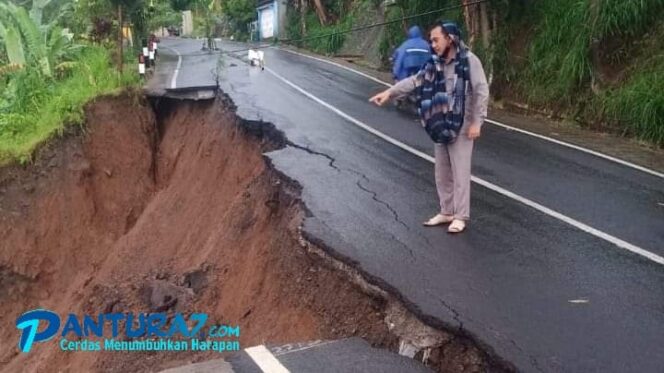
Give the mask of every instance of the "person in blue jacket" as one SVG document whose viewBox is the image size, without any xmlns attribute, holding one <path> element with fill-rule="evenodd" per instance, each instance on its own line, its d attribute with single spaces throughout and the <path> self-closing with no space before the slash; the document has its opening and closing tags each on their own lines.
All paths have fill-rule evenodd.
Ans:
<svg viewBox="0 0 664 373">
<path fill-rule="evenodd" d="M 408 39 L 401 44 L 394 53 L 394 57 L 393 74 L 395 81 L 399 81 L 417 73 L 422 67 L 431 57 L 432 53 L 428 42 L 423 39 L 421 31 L 418 26 L 412 26 L 408 32 Z"/>
</svg>

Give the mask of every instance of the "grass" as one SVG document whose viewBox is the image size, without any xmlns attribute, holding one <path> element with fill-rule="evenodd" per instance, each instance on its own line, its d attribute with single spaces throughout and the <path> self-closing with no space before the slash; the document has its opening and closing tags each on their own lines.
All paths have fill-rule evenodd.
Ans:
<svg viewBox="0 0 664 373">
<path fill-rule="evenodd" d="M 588 86 L 592 76 L 591 49 L 592 45 L 601 45 L 610 38 L 625 38 L 626 42 L 631 37 L 638 37 L 656 21 L 655 15 L 664 9 L 663 2 L 659 0 L 628 1 L 620 0 L 605 0 L 597 3 L 599 7 L 593 7 L 591 0 L 539 0 L 540 12 L 535 20 L 537 26 L 528 57 L 529 61 L 523 82 L 524 88 L 529 94 L 530 101 L 535 103 L 562 102 L 568 103 L 575 97 L 574 93 Z"/>
<path fill-rule="evenodd" d="M 523 77 L 520 81 L 522 90 L 526 92 L 530 103 L 543 104 L 562 101 L 570 105 L 576 98 L 574 93 L 580 85 L 587 81 L 590 75 L 589 44 L 590 39 L 589 28 L 587 23 L 588 1 L 584 0 L 560 0 L 558 1 L 544 1 L 535 35 L 528 52 L 528 63 Z"/>
<path fill-rule="evenodd" d="M 661 46 L 648 58 L 641 59 L 639 63 L 632 67 L 630 77 L 622 84 L 616 87 L 605 90 L 596 99 L 597 105 L 602 111 L 599 116 L 609 124 L 622 129 L 623 133 L 638 137 L 638 138 L 661 146 L 664 145 L 664 31 L 659 34 L 656 38 Z"/>
<path fill-rule="evenodd" d="M 600 101 L 604 109 L 605 116 L 622 128 L 625 134 L 634 135 L 639 138 L 660 145 L 664 145 L 664 94 L 664 72 L 653 70 L 636 76 L 620 89 L 608 91 L 602 95 Z"/>
<path fill-rule="evenodd" d="M 59 78 L 52 80 L 45 79 L 33 69 L 24 69 L 11 75 L 0 100 L 0 165 L 18 161 L 22 163 L 29 162 L 35 149 L 54 135 L 62 132 L 67 125 L 82 124 L 84 120 L 84 105 L 96 96 L 112 93 L 123 87 L 138 84 L 139 80 L 133 69 L 129 69 L 121 76 L 112 65 L 108 51 L 102 47 L 86 46 L 81 51 L 76 61 L 67 65 L 66 69 L 61 71 Z"/>
<path fill-rule="evenodd" d="M 642 39 L 658 39 L 664 34 L 651 31 L 660 29 L 663 23 L 658 17 L 664 10 L 664 0 L 625 1 L 621 0 L 539 0 L 534 15 L 530 14 L 529 22 L 535 24 L 535 30 L 521 74 L 516 75 L 514 82 L 528 102 L 537 106 L 552 107 L 589 122 L 601 123 L 616 127 L 622 132 L 664 146 L 664 127 L 662 111 L 664 97 L 663 80 L 664 74 L 663 51 L 661 43 L 653 48 L 635 48 Z M 622 65 L 625 70 L 624 78 L 616 82 L 600 82 L 598 64 L 615 66 Z M 604 53 L 603 58 L 593 58 L 599 51 Z"/>
<path fill-rule="evenodd" d="M 304 38 L 309 39 L 304 42 L 304 46 L 309 49 L 318 53 L 329 55 L 337 53 L 342 47 L 347 34 L 337 34 L 340 32 L 350 29 L 353 25 L 353 18 L 350 14 L 343 18 L 337 23 L 325 26 L 321 26 L 315 13 L 309 13 L 306 18 L 307 33 Z"/>
</svg>

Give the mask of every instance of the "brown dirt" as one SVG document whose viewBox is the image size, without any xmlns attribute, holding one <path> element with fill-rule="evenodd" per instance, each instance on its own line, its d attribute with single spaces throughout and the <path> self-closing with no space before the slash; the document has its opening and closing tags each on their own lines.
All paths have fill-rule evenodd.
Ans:
<svg viewBox="0 0 664 373">
<path fill-rule="evenodd" d="M 158 123 L 148 103 L 129 95 L 98 100 L 87 107 L 88 131 L 75 130 L 41 150 L 34 165 L 0 169 L 0 299 L 0 365 L 2 372 L 35 371 L 107 371 L 114 372 L 155 371 L 182 364 L 219 357 L 219 353 L 67 353 L 59 350 L 57 343 L 37 343 L 29 354 L 20 354 L 17 349 L 18 331 L 13 327 L 16 317 L 28 310 L 42 306 L 59 314 L 97 314 L 107 312 L 147 312 L 161 310 L 208 313 L 213 321 L 241 325 L 241 346 L 247 347 L 265 342 L 274 344 L 321 339 L 333 339 L 355 335 L 364 337 L 374 345 L 395 348 L 397 340 L 389 334 L 384 323 L 385 301 L 369 297 L 335 270 L 299 247 L 297 229 L 302 218 L 294 186 L 288 185 L 271 170 L 260 153 L 271 142 L 246 134 L 233 114 L 217 103 L 180 103 Z M 171 295 L 177 302 L 163 302 L 163 294 Z"/>
<path fill-rule="evenodd" d="M 136 93 L 118 96 L 102 98 L 86 107 L 87 126 L 70 128 L 67 133 L 40 150 L 33 165 L 0 168 L 0 316 L 0 371 L 119 372 L 154 371 L 220 357 L 217 352 L 146 353 L 62 352 L 57 342 L 37 343 L 29 354 L 21 354 L 16 347 L 19 335 L 13 321 L 25 311 L 43 307 L 62 315 L 95 315 L 103 313 L 206 312 L 214 324 L 240 325 L 242 348 L 265 343 L 273 345 L 360 336 L 375 346 L 397 350 L 398 336 L 406 337 L 425 326 L 404 309 L 397 314 L 390 311 L 397 302 L 392 297 L 364 282 L 353 269 L 326 256 L 325 252 L 302 239 L 299 230 L 303 217 L 299 187 L 274 171 L 261 155 L 264 151 L 284 146 L 287 140 L 269 124 L 243 121 L 235 116 L 232 103 L 226 99 L 204 102 L 156 101 L 152 106 Z M 483 352 L 471 339 L 438 330 L 441 345 L 432 349 L 427 364 L 438 372 L 477 372 L 510 370 L 504 362 Z M 405 320 L 399 332 L 388 330 L 386 321 Z"/>
</svg>

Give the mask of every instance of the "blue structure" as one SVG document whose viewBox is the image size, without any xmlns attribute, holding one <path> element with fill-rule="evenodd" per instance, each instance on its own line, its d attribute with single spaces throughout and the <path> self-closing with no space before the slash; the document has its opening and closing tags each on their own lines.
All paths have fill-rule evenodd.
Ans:
<svg viewBox="0 0 664 373">
<path fill-rule="evenodd" d="M 262 40 L 278 37 L 283 34 L 285 26 L 286 8 L 286 0 L 259 0 L 257 8 L 258 26 L 259 39 Z"/>
</svg>

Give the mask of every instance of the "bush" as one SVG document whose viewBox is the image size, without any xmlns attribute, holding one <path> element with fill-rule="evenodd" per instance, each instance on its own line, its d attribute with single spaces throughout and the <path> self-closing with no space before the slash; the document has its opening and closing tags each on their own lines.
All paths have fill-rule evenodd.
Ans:
<svg viewBox="0 0 664 373">
<path fill-rule="evenodd" d="M 500 63 L 510 58 L 509 53 L 497 58 L 496 71 L 502 84 L 507 84 L 516 90 L 515 94 L 536 106 L 559 109 L 560 114 L 574 117 L 588 123 L 599 123 L 660 145 L 664 144 L 662 113 L 664 62 L 663 42 L 647 43 L 664 37 L 663 27 L 664 23 L 658 16 L 664 11 L 664 2 L 657 0 L 632 1 L 610 0 L 595 2 L 588 0 L 540 0 L 529 6 L 519 19 L 505 19 L 504 32 L 512 33 L 507 37 L 503 34 L 494 39 L 503 45 L 502 51 L 508 50 L 510 38 L 519 39 L 524 30 L 532 30 L 533 35 L 524 61 L 511 60 L 511 64 Z M 613 70 L 615 76 L 603 80 L 601 68 Z"/>
<path fill-rule="evenodd" d="M 353 17 L 349 15 L 345 17 L 337 23 L 333 25 L 321 26 L 315 14 L 310 12 L 307 17 L 307 34 L 304 38 L 309 39 L 304 42 L 305 47 L 316 52 L 330 55 L 338 52 L 341 48 L 345 40 L 346 34 L 339 33 L 348 30 L 353 27 Z"/>
<path fill-rule="evenodd" d="M 67 64 L 67 73 L 59 80 L 46 80 L 34 69 L 23 69 L 7 76 L 8 82 L 0 106 L 0 164 L 5 164 L 14 160 L 24 162 L 29 161 L 35 148 L 56 133 L 61 132 L 66 125 L 82 124 L 84 119 L 83 107 L 89 100 L 99 95 L 113 92 L 119 88 L 136 84 L 140 81 L 134 70 L 126 71 L 122 76 L 113 68 L 108 51 L 102 47 L 85 46 L 74 61 Z"/>
<path fill-rule="evenodd" d="M 638 74 L 634 74 L 624 85 L 604 92 L 598 97 L 598 102 L 603 111 L 602 116 L 609 124 L 622 128 L 625 134 L 629 134 L 661 146 L 664 145 L 664 54 L 660 54 L 650 62 L 651 66 L 643 68 Z"/>
</svg>

